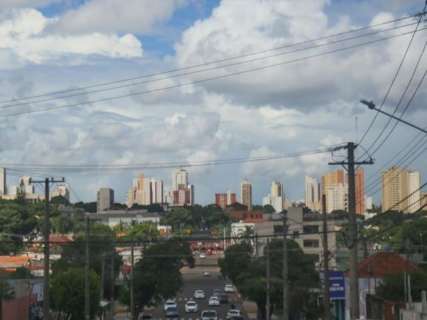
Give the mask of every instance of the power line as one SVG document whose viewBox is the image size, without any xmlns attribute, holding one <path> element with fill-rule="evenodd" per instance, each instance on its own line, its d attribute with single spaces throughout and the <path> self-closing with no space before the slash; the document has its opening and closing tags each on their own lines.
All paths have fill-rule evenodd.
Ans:
<svg viewBox="0 0 427 320">
<path fill-rule="evenodd" d="M 395 83 L 408 54 L 409 51 L 412 45 L 416 33 L 421 22 L 422 18 L 425 13 L 426 7 L 427 7 L 427 3 L 426 2 L 423 9 L 422 14 L 419 18 L 416 26 L 413 32 L 406 48 L 403 56 L 396 71 L 388 88 L 379 108 L 380 110 L 383 107 Z M 376 113 L 358 143 L 358 145 L 362 143 L 373 126 L 378 116 L 378 113 Z"/>
<path fill-rule="evenodd" d="M 126 82 L 168 74 L 186 70 L 205 66 L 229 61 L 263 54 L 282 49 L 289 48 L 309 43 L 312 43 L 320 40 L 324 40 L 348 34 L 355 33 L 365 30 L 374 29 L 377 27 L 413 18 L 420 15 L 422 17 L 423 13 L 418 13 L 409 16 L 390 20 L 384 22 L 349 30 L 312 39 L 302 41 L 291 44 L 285 44 L 268 49 L 245 54 L 238 55 L 216 60 L 205 62 L 203 63 L 190 65 L 178 68 L 171 69 L 161 72 L 151 73 L 129 78 L 95 84 L 82 87 L 74 88 L 58 91 L 53 91 L 35 95 L 12 99 L 0 101 L 0 104 L 15 104 L 18 102 L 36 98 L 40 98 L 60 94 L 101 87 Z M 405 26 L 413 25 L 411 23 Z"/>
<path fill-rule="evenodd" d="M 216 80 L 228 78 L 240 75 L 268 69 L 293 63 L 300 62 L 314 58 L 361 47 L 370 45 L 384 41 L 408 35 L 414 32 L 410 31 L 369 41 L 360 43 L 346 47 L 331 50 L 291 60 L 287 60 L 258 67 L 229 73 L 221 75 L 192 81 L 180 84 L 147 90 L 128 93 L 120 95 L 91 100 L 84 102 L 56 106 L 39 109 L 22 111 L 14 113 L 4 114 L 0 115 L 0 117 L 11 117 L 28 114 L 37 113 L 81 106 L 84 105 L 89 105 L 103 102 L 116 100 L 134 96 L 141 96 L 173 89 L 185 87 Z M 427 28 L 423 28 L 416 31 L 418 32 L 426 30 Z"/>
</svg>

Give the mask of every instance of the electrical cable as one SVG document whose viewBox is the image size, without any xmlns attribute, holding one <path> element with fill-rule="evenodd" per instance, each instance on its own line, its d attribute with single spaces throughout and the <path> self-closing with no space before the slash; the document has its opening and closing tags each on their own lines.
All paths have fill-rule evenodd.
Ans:
<svg viewBox="0 0 427 320">
<path fill-rule="evenodd" d="M 141 91 L 132 92 L 125 94 L 97 99 L 76 103 L 62 105 L 30 110 L 6 114 L 1 114 L 0 117 L 5 118 L 29 114 L 58 110 L 60 109 L 77 107 L 85 105 L 92 105 L 98 103 L 117 100 L 129 97 L 146 95 L 158 92 L 162 92 L 168 90 L 186 87 L 215 80 L 224 79 L 240 75 L 268 69 L 293 63 L 299 62 L 335 53 L 370 45 L 384 41 L 400 37 L 414 33 L 412 32 L 406 32 L 369 41 L 360 43 L 346 47 L 340 48 L 311 55 L 309 55 L 299 58 L 291 60 L 287 60 L 258 67 L 229 73 L 213 77 L 206 78 L 159 88 Z M 426 30 L 427 28 L 423 28 L 416 31 L 419 32 Z"/>
</svg>

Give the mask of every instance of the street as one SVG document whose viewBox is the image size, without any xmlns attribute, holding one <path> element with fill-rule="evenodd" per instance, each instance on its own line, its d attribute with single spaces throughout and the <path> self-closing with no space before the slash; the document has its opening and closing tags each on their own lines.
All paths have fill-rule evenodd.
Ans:
<svg viewBox="0 0 427 320">
<path fill-rule="evenodd" d="M 190 269 L 186 267 L 181 270 L 183 275 L 184 285 L 176 298 L 180 317 L 182 319 L 200 319 L 201 310 L 213 309 L 218 312 L 218 319 L 225 319 L 227 311 L 229 310 L 232 303 L 241 310 L 242 300 L 238 297 L 237 293 L 228 293 L 229 304 L 222 304 L 219 306 L 208 306 L 208 299 L 213 293 L 213 289 L 220 289 L 223 293 L 224 286 L 227 282 L 222 278 L 217 262 L 218 256 L 208 256 L 204 259 L 196 258 L 196 268 Z M 198 289 L 204 290 L 206 295 L 205 299 L 194 299 L 198 305 L 198 312 L 191 314 L 185 312 L 185 305 L 186 301 L 193 298 L 194 290 Z M 165 315 L 163 309 L 163 305 L 159 305 L 154 309 L 145 311 L 150 314 L 156 319 L 165 319 Z M 209 276 L 204 276 L 203 272 L 209 272 Z"/>
</svg>

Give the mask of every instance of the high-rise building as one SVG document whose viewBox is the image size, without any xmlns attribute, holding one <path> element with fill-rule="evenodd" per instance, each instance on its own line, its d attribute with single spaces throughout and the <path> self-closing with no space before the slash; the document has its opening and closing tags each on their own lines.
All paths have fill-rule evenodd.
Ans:
<svg viewBox="0 0 427 320">
<path fill-rule="evenodd" d="M 318 182 L 316 178 L 308 176 L 305 176 L 305 205 L 313 211 L 318 211 L 321 209 L 320 196 L 320 187 Z"/>
<path fill-rule="evenodd" d="M 236 193 L 230 192 L 232 191 L 227 191 L 227 205 L 232 205 L 238 202 L 237 201 Z"/>
<path fill-rule="evenodd" d="M 416 212 L 420 207 L 421 203 L 420 204 L 421 198 L 421 193 L 420 189 L 421 181 L 420 173 L 417 171 L 409 171 L 408 174 L 408 207 L 407 212 L 412 213 Z"/>
<path fill-rule="evenodd" d="M 250 210 L 252 209 L 252 185 L 249 181 L 245 180 L 241 182 L 241 203 L 244 205 Z"/>
<path fill-rule="evenodd" d="M 181 186 L 181 188 L 186 187 L 184 188 L 188 187 L 189 182 L 188 176 L 188 172 L 184 169 L 181 168 L 174 171 L 172 175 L 172 190 L 179 190 Z"/>
<path fill-rule="evenodd" d="M 146 177 L 141 173 L 138 178 L 134 179 L 132 186 L 128 193 L 128 199 L 127 203 L 128 207 L 132 207 L 135 204 L 147 206 L 155 203 L 162 204 L 164 196 L 163 189 L 163 180 L 157 180 L 152 178 Z"/>
<path fill-rule="evenodd" d="M 389 210 L 393 211 L 414 212 L 419 209 L 421 195 L 418 189 L 420 188 L 420 174 L 416 171 L 411 171 L 395 166 L 394 166 L 382 173 L 382 211 L 384 212 Z"/>
<path fill-rule="evenodd" d="M 274 181 L 272 182 L 271 191 L 271 197 L 273 198 L 278 197 L 282 197 L 283 190 L 283 186 L 280 182 Z"/>
<path fill-rule="evenodd" d="M 7 194 L 6 179 L 6 169 L 4 168 L 0 168 L 0 196 L 5 195 Z"/>
<path fill-rule="evenodd" d="M 60 196 L 64 198 L 69 201 L 70 199 L 70 193 L 69 189 L 67 185 L 63 184 L 64 185 L 57 185 L 54 190 L 50 193 L 50 197 L 52 198 Z"/>
<path fill-rule="evenodd" d="M 100 212 L 105 211 L 111 208 L 114 202 L 114 191 L 110 188 L 100 188 L 97 193 L 97 212 Z"/>
<path fill-rule="evenodd" d="M 235 204 L 237 202 L 236 195 L 237 194 L 230 192 L 232 191 L 227 191 L 227 193 L 216 193 L 215 196 L 215 202 L 216 206 L 221 207 L 219 208 L 225 209 L 227 206 Z"/>
<path fill-rule="evenodd" d="M 329 213 L 335 210 L 341 210 L 348 211 L 348 177 L 344 170 L 340 169 L 330 172 L 322 177 L 322 183 L 321 187 L 322 193 L 326 195 L 326 211 Z M 355 172 L 355 206 L 356 214 L 363 215 L 365 212 L 365 199 L 364 172 L 363 168 L 358 168 Z M 319 211 L 321 208 L 321 196 L 319 196 Z"/>
<path fill-rule="evenodd" d="M 348 189 L 346 176 L 344 170 L 337 170 L 328 173 L 321 178 L 322 183 L 321 185 L 322 195 L 326 195 L 326 212 L 329 213 L 336 210 L 347 210 Z M 319 198 L 319 202 L 321 201 Z"/>
<path fill-rule="evenodd" d="M 174 171 L 172 175 L 172 189 L 170 193 L 171 205 L 175 206 L 194 205 L 194 185 L 189 184 L 189 176 L 186 170 L 181 168 Z"/>
<path fill-rule="evenodd" d="M 224 209 L 227 207 L 227 194 L 225 193 L 216 193 L 215 196 L 215 202 L 216 206 L 221 208 Z"/>
</svg>

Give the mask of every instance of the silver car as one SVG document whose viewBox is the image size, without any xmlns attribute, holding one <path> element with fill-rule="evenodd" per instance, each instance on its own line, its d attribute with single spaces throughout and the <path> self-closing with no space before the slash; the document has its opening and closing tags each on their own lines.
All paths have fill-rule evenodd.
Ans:
<svg viewBox="0 0 427 320">
<path fill-rule="evenodd" d="M 201 320 L 218 320 L 217 312 L 214 310 L 203 310 L 201 314 Z"/>
</svg>

